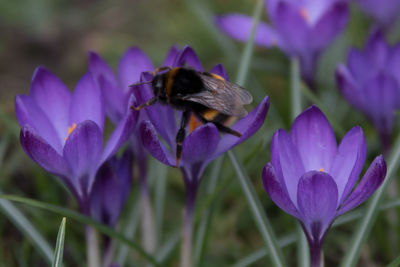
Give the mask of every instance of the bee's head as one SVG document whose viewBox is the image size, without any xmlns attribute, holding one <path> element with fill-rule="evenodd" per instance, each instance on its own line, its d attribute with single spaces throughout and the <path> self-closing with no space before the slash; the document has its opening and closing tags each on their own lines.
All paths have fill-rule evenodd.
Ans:
<svg viewBox="0 0 400 267">
<path fill-rule="evenodd" d="M 164 89 L 163 91 L 164 85 L 164 75 L 162 74 L 156 74 L 153 79 L 152 82 L 152 86 L 154 94 L 157 97 L 163 97 L 164 93 Z"/>
</svg>

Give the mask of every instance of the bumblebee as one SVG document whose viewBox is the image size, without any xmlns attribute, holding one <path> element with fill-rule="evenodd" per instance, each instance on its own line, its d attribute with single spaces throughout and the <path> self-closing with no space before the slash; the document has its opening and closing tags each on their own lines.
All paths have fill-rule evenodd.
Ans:
<svg viewBox="0 0 400 267">
<path fill-rule="evenodd" d="M 239 85 L 227 81 L 219 75 L 207 72 L 200 72 L 188 67 L 177 67 L 173 68 L 167 67 L 161 67 L 152 72 L 154 78 L 147 83 L 151 83 L 154 95 L 152 99 L 136 107 L 131 107 L 136 110 L 139 110 L 158 102 L 162 104 L 169 105 L 174 108 L 183 111 L 179 130 L 176 136 L 176 152 L 177 168 L 182 154 L 182 144 L 186 136 L 186 132 L 185 128 L 192 119 L 193 115 L 202 123 L 212 122 L 220 132 L 231 134 L 240 138 L 242 134 L 228 127 L 233 118 L 241 118 L 247 115 L 247 112 L 243 106 L 252 102 L 252 98 L 251 94 Z M 135 83 L 133 86 L 139 85 Z"/>
</svg>

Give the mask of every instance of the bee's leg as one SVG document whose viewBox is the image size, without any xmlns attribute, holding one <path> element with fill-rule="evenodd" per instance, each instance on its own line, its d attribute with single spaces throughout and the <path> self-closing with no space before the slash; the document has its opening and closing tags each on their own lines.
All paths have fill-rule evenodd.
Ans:
<svg viewBox="0 0 400 267">
<path fill-rule="evenodd" d="M 220 122 L 216 121 L 212 121 L 205 119 L 203 115 L 200 113 L 196 113 L 196 115 L 203 123 L 207 123 L 210 122 L 214 124 L 220 132 L 227 133 L 241 138 L 242 134 L 224 125 Z"/>
<path fill-rule="evenodd" d="M 242 134 L 234 130 L 233 129 L 223 125 L 224 124 L 222 124 L 218 122 L 212 122 L 217 128 L 220 132 L 226 133 L 239 137 L 243 136 L 242 135 Z"/>
<path fill-rule="evenodd" d="M 141 110 L 141 109 L 154 104 L 157 102 L 157 97 L 155 97 L 146 102 L 141 104 L 142 105 L 136 106 L 138 107 L 131 106 L 131 109 L 133 109 L 137 111 Z"/>
<path fill-rule="evenodd" d="M 185 128 L 187 125 L 188 124 L 191 112 L 190 110 L 185 110 L 182 114 L 182 120 L 181 118 L 180 128 L 176 136 L 176 167 L 179 167 L 179 162 L 181 158 L 182 152 L 182 144 L 185 138 L 186 134 Z"/>
</svg>

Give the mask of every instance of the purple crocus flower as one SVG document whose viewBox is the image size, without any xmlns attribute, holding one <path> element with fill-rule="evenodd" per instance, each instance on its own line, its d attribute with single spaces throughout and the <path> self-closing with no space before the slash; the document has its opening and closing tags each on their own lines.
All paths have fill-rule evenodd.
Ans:
<svg viewBox="0 0 400 267">
<path fill-rule="evenodd" d="M 205 169 L 210 162 L 233 147 L 243 142 L 255 133 L 261 126 L 266 116 L 269 105 L 269 100 L 266 96 L 263 101 L 245 117 L 231 127 L 243 135 L 239 138 L 229 134 L 225 134 L 221 136 L 215 125 L 211 123 L 199 125 L 194 116 L 192 116 L 186 131 L 187 135 L 182 145 L 182 156 L 179 163 L 179 167 L 182 173 L 186 189 L 186 208 L 184 217 L 182 251 L 181 254 L 181 266 L 191 266 L 191 243 L 193 227 L 193 217 L 194 207 L 198 186 Z M 157 103 L 153 105 L 145 108 L 148 119 L 140 123 L 139 129 L 144 146 L 153 156 L 161 162 L 169 166 L 175 167 L 177 163 L 175 154 L 176 144 L 175 138 L 179 129 L 177 121 L 181 118 L 182 112 L 175 110 L 169 106 Z M 165 65 L 173 67 L 182 66 L 190 66 L 199 71 L 203 71 L 200 61 L 194 51 L 188 45 L 177 53 L 179 54 Z M 150 85 L 144 84 L 136 88 L 135 92 L 139 103 L 143 103 L 154 97 L 153 91 Z M 217 65 L 210 71 L 221 76 L 225 79 L 228 78 L 224 69 L 221 65 Z M 141 82 L 149 81 L 153 78 L 151 74 L 143 73 Z"/>
<path fill-rule="evenodd" d="M 183 149 L 182 156 L 179 166 L 183 173 L 185 184 L 189 187 L 197 186 L 206 166 L 214 159 L 233 147 L 241 143 L 247 139 L 257 131 L 264 121 L 269 105 L 269 100 L 267 96 L 258 106 L 245 117 L 233 125 L 232 129 L 243 134 L 240 138 L 229 134 L 225 134 L 221 137 L 219 132 L 213 124 L 209 123 L 196 127 L 194 117 L 192 117 L 188 127 L 187 135 L 182 145 Z M 147 150 L 156 158 L 164 164 L 175 167 L 177 163 L 175 153 L 176 144 L 175 137 L 179 129 L 178 124 L 181 113 L 168 106 L 157 104 L 145 108 L 149 120 L 141 122 L 139 127 L 143 143 Z M 203 71 L 200 61 L 193 50 L 189 47 L 185 47 L 180 52 L 171 65 L 172 67 L 176 66 L 189 65 L 199 71 Z M 146 102 L 154 96 L 150 85 L 142 85 L 136 90 L 138 102 L 141 103 Z M 218 65 L 211 69 L 211 72 L 219 75 L 228 80 L 227 75 L 222 65 Z M 151 80 L 151 75 L 144 75 L 142 80 Z M 160 137 L 164 139 L 169 149 L 161 142 Z"/>
<path fill-rule="evenodd" d="M 344 137 L 338 147 L 332 128 L 324 114 L 317 107 L 312 106 L 298 116 L 294 122 L 289 133 L 281 129 L 275 132 L 271 145 L 271 162 L 265 165 L 262 176 L 265 190 L 272 200 L 283 210 L 296 218 L 300 221 L 309 243 L 312 261 L 312 266 L 319 266 L 321 249 L 324 238 L 330 226 L 336 217 L 356 207 L 369 198 L 382 182 L 386 174 L 386 163 L 381 155 L 375 158 L 361 180 L 359 179 L 366 157 L 366 143 L 362 129 L 357 126 L 351 129 Z"/>
<path fill-rule="evenodd" d="M 114 124 L 118 124 L 126 112 L 126 109 L 130 107 L 128 100 L 129 96 L 132 92 L 131 84 L 138 83 L 142 72 L 146 72 L 153 71 L 155 67 L 150 59 L 142 50 L 137 47 L 131 47 L 124 53 L 119 62 L 116 75 L 107 63 L 97 54 L 93 52 L 89 52 L 89 69 L 102 91 L 105 97 L 105 105 L 107 114 Z M 150 200 L 150 194 L 147 182 L 148 154 L 143 146 L 136 128 L 130 139 L 130 147 L 133 152 L 135 160 L 138 166 L 141 204 L 142 212 L 143 239 L 144 246 L 148 252 L 154 251 L 155 243 L 154 226 Z M 178 52 L 178 48 L 173 46 L 169 51 L 163 64 L 170 65 L 172 60 L 175 58 Z M 138 123 L 147 119 L 146 112 L 139 112 Z"/>
<path fill-rule="evenodd" d="M 121 212 L 122 208 L 126 201 L 130 191 L 132 182 L 131 176 L 132 172 L 132 161 L 133 157 L 132 152 L 128 149 L 126 149 L 123 155 L 119 159 L 115 156 L 112 157 L 103 164 L 99 169 L 97 173 L 90 197 L 90 213 L 93 218 L 112 227 L 114 226 Z"/>
<path fill-rule="evenodd" d="M 255 43 L 266 48 L 276 45 L 280 48 L 290 57 L 296 57 L 300 59 L 302 78 L 313 88 L 313 78 L 317 59 L 320 54 L 337 36 L 345 27 L 347 24 L 349 12 L 347 3 L 343 0 L 311 0 L 307 1 L 287 0 L 265 0 L 266 11 L 273 25 L 273 27 L 266 23 L 260 22 L 256 31 Z M 252 22 L 252 18 L 242 14 L 230 14 L 217 17 L 216 22 L 217 26 L 224 32 L 235 39 L 241 41 L 245 41 L 249 38 Z"/>
<path fill-rule="evenodd" d="M 364 11 L 366 13 L 372 17 L 379 25 L 385 29 L 390 27 L 390 26 L 395 24 L 396 19 L 400 16 L 400 1 L 396 0 L 382 0 L 378 1 L 374 0 L 355 0 Z"/>
<path fill-rule="evenodd" d="M 83 212 L 89 215 L 90 203 L 89 198 L 98 168 L 111 157 L 115 154 L 117 150 L 128 138 L 135 126 L 137 118 L 137 113 L 129 109 L 103 147 L 103 132 L 105 115 L 104 110 L 103 97 L 91 74 L 85 74 L 78 83 L 73 93 L 53 74 L 40 66 L 34 73 L 30 91 L 30 95 L 17 95 L 15 102 L 17 119 L 21 127 L 20 140 L 24 150 L 32 159 L 47 171 L 56 175 L 65 183 L 76 197 Z M 132 95 L 129 100 L 133 104 L 134 99 Z"/>
<path fill-rule="evenodd" d="M 388 148 L 396 111 L 400 108 L 400 44 L 390 47 L 384 38 L 382 32 L 376 31 L 371 34 L 364 51 L 360 51 L 353 48 L 349 52 L 347 60 L 347 65 L 341 64 L 337 67 L 336 77 L 337 83 L 342 94 L 351 104 L 365 114 L 371 121 L 380 134 L 384 149 Z"/>
</svg>

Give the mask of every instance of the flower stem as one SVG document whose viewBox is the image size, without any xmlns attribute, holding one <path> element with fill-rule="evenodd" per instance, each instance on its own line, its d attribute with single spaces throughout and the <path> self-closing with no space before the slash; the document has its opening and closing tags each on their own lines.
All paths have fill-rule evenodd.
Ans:
<svg viewBox="0 0 400 267">
<path fill-rule="evenodd" d="M 309 267 L 310 265 L 310 261 L 307 240 L 300 223 L 297 223 L 296 229 L 297 235 L 297 256 L 298 266 L 303 267 Z"/>
<path fill-rule="evenodd" d="M 349 246 L 347 250 L 343 260 L 340 266 L 343 267 L 348 267 L 355 266 L 359 257 L 360 252 L 363 245 L 366 241 L 373 226 L 377 217 L 379 210 L 379 206 L 382 199 L 389 183 L 392 178 L 397 170 L 399 166 L 400 154 L 400 135 L 399 135 L 392 149 L 389 159 L 388 164 L 387 174 L 385 179 L 379 189 L 375 192 L 373 196 L 369 201 L 362 217 L 355 228 L 356 229 Z"/>
<path fill-rule="evenodd" d="M 302 109 L 301 105 L 301 101 L 300 80 L 300 69 L 299 62 L 298 58 L 292 58 L 291 61 L 291 108 L 292 106 L 291 113 L 291 117 L 293 121 L 299 114 L 300 114 Z"/>
<path fill-rule="evenodd" d="M 252 184 L 244 168 L 241 166 L 232 150 L 227 152 L 230 159 L 235 170 L 245 196 L 252 213 L 254 219 L 262 237 L 270 253 L 270 256 L 274 266 L 280 267 L 287 266 L 284 261 L 283 255 L 281 250 L 278 244 L 274 233 L 271 225 L 267 216 L 263 210 L 262 205 Z"/>
<path fill-rule="evenodd" d="M 310 251 L 311 265 L 308 266 L 315 267 L 322 267 L 322 255 L 321 244 L 317 244 L 319 243 L 315 244 L 310 244 Z"/>
<path fill-rule="evenodd" d="M 98 236 L 96 229 L 90 226 L 86 226 L 86 236 L 87 256 L 87 262 L 88 262 L 87 266 L 90 267 L 96 267 L 101 266 L 100 259 Z"/>
<path fill-rule="evenodd" d="M 183 216 L 182 238 L 180 266 L 183 267 L 193 267 L 192 260 L 192 250 L 193 228 L 193 218 L 195 205 L 195 201 L 197 192 L 197 183 L 193 184 L 187 183 L 186 186 L 186 205 Z"/>
<path fill-rule="evenodd" d="M 142 238 L 143 248 L 147 251 L 145 252 L 151 253 L 155 251 L 156 245 L 156 238 L 154 229 L 155 229 L 152 210 L 151 205 L 150 197 L 148 187 L 146 181 L 142 182 L 141 180 L 140 198 L 141 206 L 141 216 Z"/>
</svg>

